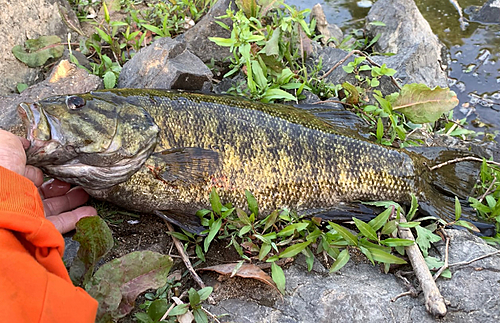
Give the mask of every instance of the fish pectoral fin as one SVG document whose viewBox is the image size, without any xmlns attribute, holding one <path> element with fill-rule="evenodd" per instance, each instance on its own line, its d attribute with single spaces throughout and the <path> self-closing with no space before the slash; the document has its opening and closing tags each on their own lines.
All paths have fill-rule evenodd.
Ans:
<svg viewBox="0 0 500 323">
<path fill-rule="evenodd" d="M 159 170 L 158 175 L 163 180 L 169 182 L 181 181 L 186 183 L 204 181 L 211 175 L 217 172 L 220 168 L 219 153 L 212 150 L 195 147 L 184 147 L 165 150 L 157 152 L 151 155 L 149 162 L 153 162 L 154 167 Z"/>
<path fill-rule="evenodd" d="M 169 210 L 163 211 L 157 210 L 152 212 L 163 219 L 189 232 L 194 234 L 201 235 L 201 232 L 205 231 L 207 228 L 201 225 L 200 219 L 195 215 L 191 213 L 184 212 L 177 210 Z"/>
</svg>

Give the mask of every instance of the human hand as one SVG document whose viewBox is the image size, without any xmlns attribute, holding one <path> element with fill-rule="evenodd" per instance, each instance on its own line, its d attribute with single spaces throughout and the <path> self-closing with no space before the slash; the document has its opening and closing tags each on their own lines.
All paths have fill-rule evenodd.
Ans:
<svg viewBox="0 0 500 323">
<path fill-rule="evenodd" d="M 0 129 L 0 165 L 30 179 L 37 186 L 44 205 L 45 215 L 49 221 L 53 223 L 59 232 L 64 233 L 74 230 L 76 222 L 81 218 L 87 216 L 93 216 L 97 214 L 95 208 L 89 206 L 77 207 L 83 204 L 88 200 L 88 194 L 81 188 L 71 188 L 70 184 L 57 180 L 50 180 L 44 183 L 43 180 L 43 174 L 41 170 L 30 165 L 26 165 L 26 156 L 25 151 L 29 146 L 29 141 L 24 138 L 18 137 L 11 133 Z"/>
</svg>

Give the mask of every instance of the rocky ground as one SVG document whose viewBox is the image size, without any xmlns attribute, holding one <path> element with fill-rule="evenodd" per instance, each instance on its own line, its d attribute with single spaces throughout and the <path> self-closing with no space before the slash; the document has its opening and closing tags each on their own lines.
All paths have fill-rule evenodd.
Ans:
<svg viewBox="0 0 500 323">
<path fill-rule="evenodd" d="M 208 310 L 215 314 L 229 314 L 220 321 L 229 322 L 431 322 L 437 321 L 426 312 L 422 295 L 417 298 L 404 297 L 391 301 L 396 296 L 407 291 L 405 284 L 392 273 L 384 275 L 379 268 L 362 261 L 351 261 L 337 274 L 331 274 L 318 262 L 311 273 L 305 269 L 304 260 L 300 258 L 284 270 L 287 281 L 286 293 L 283 298 L 267 285 L 241 278 L 221 279 L 215 274 L 205 274 L 201 277 L 214 288 L 215 304 L 207 305 Z M 19 102 L 36 100 L 50 95 L 85 92 L 102 87 L 101 80 L 65 60 L 59 61 L 45 79 L 43 70 L 28 68 L 12 57 L 11 48 L 23 42 L 27 37 L 34 38 L 41 35 L 58 34 L 64 39 L 71 30 L 61 21 L 56 4 L 67 7 L 66 1 L 30 0 L 9 5 L 3 4 L 0 14 L 0 52 L 4 58 L 0 64 L 0 127 L 23 133 L 15 110 Z M 224 37 L 224 32 L 213 20 L 224 12 L 230 2 L 220 0 L 206 17 L 182 36 L 175 39 L 160 39 L 142 50 L 126 64 L 118 82 L 118 87 L 159 88 L 177 88 L 193 90 L 206 90 L 212 88 L 212 74 L 205 64 L 213 57 L 225 57 L 228 53 L 206 40 L 207 35 Z M 443 66 L 442 46 L 411 0 L 378 0 L 367 17 L 368 21 L 385 21 L 388 27 L 383 30 L 371 27 L 370 33 L 382 33 L 377 50 L 381 52 L 390 51 L 397 55 L 379 60 L 398 71 L 397 77 L 406 83 L 421 82 L 431 86 L 446 85 L 447 79 Z M 440 279 L 436 282 L 448 303 L 449 314 L 439 322 L 497 322 L 500 318 L 500 257 L 498 254 L 471 263 L 451 267 L 452 279 Z M 167 254 L 176 254 L 163 222 L 150 216 L 144 216 L 139 219 L 129 218 L 111 226 L 117 243 L 109 258 L 137 250 L 152 250 Z M 465 262 L 497 250 L 465 231 L 448 230 L 450 241 L 449 264 Z M 309 61 L 313 63 L 321 58 L 325 72 L 348 54 L 338 49 L 318 46 Z M 232 261 L 223 246 L 217 246 L 208 257 L 213 261 Z M 338 84 L 351 77 L 338 67 L 327 79 Z M 17 82 L 34 84 L 21 94 L 13 94 Z M 441 258 L 445 255 L 445 243 L 437 243 L 432 251 Z M 76 246 L 67 238 L 69 244 L 66 259 L 70 261 Z M 387 91 L 392 91 L 391 84 L 386 81 Z M 183 268 L 179 261 L 176 268 Z"/>
</svg>

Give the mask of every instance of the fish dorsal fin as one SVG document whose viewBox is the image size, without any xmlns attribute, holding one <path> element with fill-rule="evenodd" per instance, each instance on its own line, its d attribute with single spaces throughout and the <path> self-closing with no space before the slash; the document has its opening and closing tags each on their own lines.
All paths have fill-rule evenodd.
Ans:
<svg viewBox="0 0 500 323">
<path fill-rule="evenodd" d="M 195 147 L 182 147 L 180 148 L 174 148 L 161 151 L 154 153 L 150 158 L 150 162 L 153 162 L 154 166 L 159 172 L 158 174 L 163 181 L 172 182 L 181 181 L 186 183 L 204 181 L 218 170 L 220 165 L 219 156 L 218 152 L 212 150 Z"/>
</svg>

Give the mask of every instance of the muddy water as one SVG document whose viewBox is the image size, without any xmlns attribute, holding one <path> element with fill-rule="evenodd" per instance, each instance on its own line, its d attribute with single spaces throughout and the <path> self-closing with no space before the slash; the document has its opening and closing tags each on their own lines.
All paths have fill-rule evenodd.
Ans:
<svg viewBox="0 0 500 323">
<path fill-rule="evenodd" d="M 500 25 L 482 25 L 471 21 L 463 30 L 460 23 L 458 11 L 449 1 L 423 0 L 416 0 L 416 4 L 439 38 L 448 48 L 450 61 L 449 68 L 449 85 L 457 94 L 461 104 L 455 109 L 455 117 L 462 118 L 466 116 L 472 130 L 494 134 L 500 131 Z M 368 13 L 371 2 L 367 0 L 332 0 L 328 1 L 304 0 L 287 0 L 287 4 L 294 4 L 302 9 L 311 7 L 318 2 L 322 4 L 328 21 L 337 24 L 346 32 L 364 26 L 364 18 Z M 457 0 L 463 10 L 470 6 L 481 6 L 487 0 Z M 496 135 L 496 139 L 500 141 L 500 135 Z M 463 14 L 467 18 L 467 14 Z"/>
</svg>

